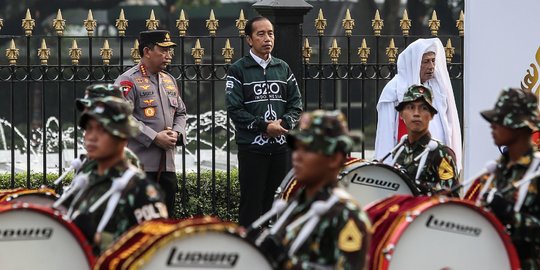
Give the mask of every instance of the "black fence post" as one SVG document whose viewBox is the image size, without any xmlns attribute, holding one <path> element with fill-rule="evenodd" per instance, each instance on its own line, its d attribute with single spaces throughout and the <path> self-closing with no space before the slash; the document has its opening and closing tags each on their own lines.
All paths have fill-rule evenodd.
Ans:
<svg viewBox="0 0 540 270">
<path fill-rule="evenodd" d="M 297 79 L 302 78 L 302 27 L 303 17 L 314 7 L 303 0 L 261 0 L 253 4 L 253 8 L 261 15 L 268 18 L 274 24 L 275 30 L 275 42 L 272 55 L 282 59 L 288 63 Z"/>
</svg>

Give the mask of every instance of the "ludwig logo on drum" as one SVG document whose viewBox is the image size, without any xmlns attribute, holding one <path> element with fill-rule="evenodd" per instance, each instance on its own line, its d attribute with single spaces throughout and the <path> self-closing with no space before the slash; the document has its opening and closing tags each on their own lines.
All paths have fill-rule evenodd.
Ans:
<svg viewBox="0 0 540 270">
<path fill-rule="evenodd" d="M 426 223 L 426 227 L 438 230 L 467 235 L 472 236 L 479 236 L 483 230 L 480 228 L 467 225 L 460 224 L 456 222 L 448 221 L 441 219 L 439 219 L 432 214 L 429 217 Z"/>
<path fill-rule="evenodd" d="M 53 228 L 47 227 L 43 228 L 10 228 L 0 229 L 0 241 L 13 241 L 34 240 L 46 240 L 50 239 L 54 232 Z"/>
<path fill-rule="evenodd" d="M 174 267 L 186 267 L 209 268 L 233 268 L 236 264 L 239 258 L 239 253 L 211 252 L 189 251 L 178 251 L 174 246 L 170 252 L 167 262 L 167 266 Z"/>
<path fill-rule="evenodd" d="M 352 177 L 351 182 L 356 184 L 369 186 L 384 189 L 395 191 L 399 190 L 400 184 L 398 183 L 383 180 L 366 177 L 359 176 L 356 172 Z"/>
</svg>

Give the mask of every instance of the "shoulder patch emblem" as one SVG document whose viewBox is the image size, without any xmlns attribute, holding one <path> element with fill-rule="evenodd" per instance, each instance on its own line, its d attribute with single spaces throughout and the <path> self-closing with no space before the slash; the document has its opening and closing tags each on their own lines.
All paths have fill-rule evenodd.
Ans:
<svg viewBox="0 0 540 270">
<path fill-rule="evenodd" d="M 447 158 L 443 158 L 439 166 L 438 174 L 440 179 L 443 180 L 447 180 L 453 178 L 455 174 L 453 168 L 448 161 Z"/>
<path fill-rule="evenodd" d="M 345 252 L 352 252 L 359 251 L 362 247 L 362 234 L 360 230 L 352 219 L 349 219 L 345 226 L 339 233 L 338 246 L 339 249 Z"/>
</svg>

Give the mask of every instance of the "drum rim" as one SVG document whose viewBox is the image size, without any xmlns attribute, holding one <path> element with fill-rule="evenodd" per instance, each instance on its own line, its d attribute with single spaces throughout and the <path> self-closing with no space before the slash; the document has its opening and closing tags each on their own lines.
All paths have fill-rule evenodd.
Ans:
<svg viewBox="0 0 540 270">
<path fill-rule="evenodd" d="M 125 265 L 129 268 L 134 258 L 137 258 L 147 249 L 160 239 L 164 237 L 171 232 L 182 227 L 194 225 L 193 223 L 200 222 L 201 218 L 195 218 L 193 219 L 180 219 L 176 220 L 170 219 L 158 219 L 146 221 L 133 227 L 123 234 L 104 252 L 97 259 L 93 269 L 99 269 L 110 264 L 110 257 L 114 256 L 118 251 L 126 257 L 120 263 L 123 265 L 122 269 L 126 269 Z M 143 242 L 140 247 L 133 251 L 129 254 L 125 254 L 122 248 L 136 235 L 140 233 L 145 234 L 146 232 L 146 228 L 154 225 L 158 225 L 161 226 L 161 230 L 154 234 Z M 211 217 L 205 217 L 204 222 L 220 222 L 219 219 Z"/>
<path fill-rule="evenodd" d="M 55 210 L 48 207 L 43 206 L 24 202 L 18 202 L 16 203 L 0 204 L 0 214 L 16 210 L 33 211 L 48 217 L 51 218 L 51 217 L 69 231 L 76 240 L 77 244 L 80 246 L 87 261 L 89 268 L 93 265 L 95 261 L 95 257 L 93 253 L 92 248 L 83 234 L 78 227 L 64 219 L 64 217 L 59 210 Z"/>
<path fill-rule="evenodd" d="M 255 244 L 247 240 L 240 235 L 239 228 L 241 228 L 238 224 L 231 222 L 222 222 L 218 223 L 198 224 L 191 224 L 168 233 L 165 237 L 158 239 L 155 244 L 150 246 L 132 261 L 127 265 L 142 265 L 150 259 L 157 251 L 176 239 L 180 239 L 200 233 L 213 232 L 224 232 L 231 236 L 239 238 L 259 253 L 267 262 L 268 266 L 272 265 L 270 260 L 265 253 L 261 252 Z"/>
<path fill-rule="evenodd" d="M 360 160 L 356 161 L 353 161 L 349 164 L 343 167 L 343 169 L 348 166 L 354 167 L 346 173 L 350 173 L 353 170 L 361 167 L 370 166 L 375 166 L 387 169 L 395 173 L 402 178 L 407 186 L 411 190 L 412 195 L 417 196 L 422 195 L 418 187 L 414 184 L 414 180 L 413 180 L 402 170 L 393 166 L 383 163 L 371 161 L 365 161 Z M 338 180 L 342 181 L 343 176 L 341 171 Z"/>
<path fill-rule="evenodd" d="M 395 197 L 408 196 L 412 198 L 427 198 L 427 199 L 418 203 L 418 204 L 404 212 L 400 212 L 392 222 L 388 230 L 384 234 L 374 250 L 375 255 L 371 257 L 371 261 L 370 266 L 374 266 L 374 269 L 388 269 L 390 263 L 384 256 L 382 250 L 386 247 L 392 245 L 394 248 L 398 243 L 403 233 L 412 223 L 405 220 L 407 216 L 405 213 L 412 211 L 418 211 L 422 213 L 431 208 L 445 203 L 458 204 L 469 208 L 484 216 L 495 229 L 502 241 L 506 249 L 509 259 L 511 269 L 516 270 L 520 269 L 520 265 L 519 258 L 515 249 L 509 236 L 505 231 L 504 227 L 493 214 L 487 211 L 478 211 L 480 208 L 470 201 L 457 198 L 445 197 L 429 197 L 425 196 L 421 197 L 415 197 L 408 195 L 396 195 L 387 199 L 390 199 Z M 373 230 L 377 227 L 374 225 Z"/>
<path fill-rule="evenodd" d="M 25 195 L 42 194 L 49 196 L 54 196 L 52 197 L 58 198 L 57 194 L 54 189 L 49 188 L 31 189 L 20 188 L 16 188 L 18 189 L 5 189 L 6 193 L 2 194 L 2 190 L 0 190 L 0 202 L 8 202 L 15 196 Z"/>
</svg>

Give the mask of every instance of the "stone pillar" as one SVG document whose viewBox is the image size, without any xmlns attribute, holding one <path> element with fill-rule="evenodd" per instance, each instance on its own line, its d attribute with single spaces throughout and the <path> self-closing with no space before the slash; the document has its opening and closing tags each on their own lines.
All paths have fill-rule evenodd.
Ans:
<svg viewBox="0 0 540 270">
<path fill-rule="evenodd" d="M 267 17 L 274 25 L 275 35 L 275 42 L 272 54 L 288 63 L 298 81 L 302 78 L 302 29 L 303 17 L 314 7 L 303 0 L 261 0 L 254 4 L 253 7 L 261 16 Z"/>
</svg>

